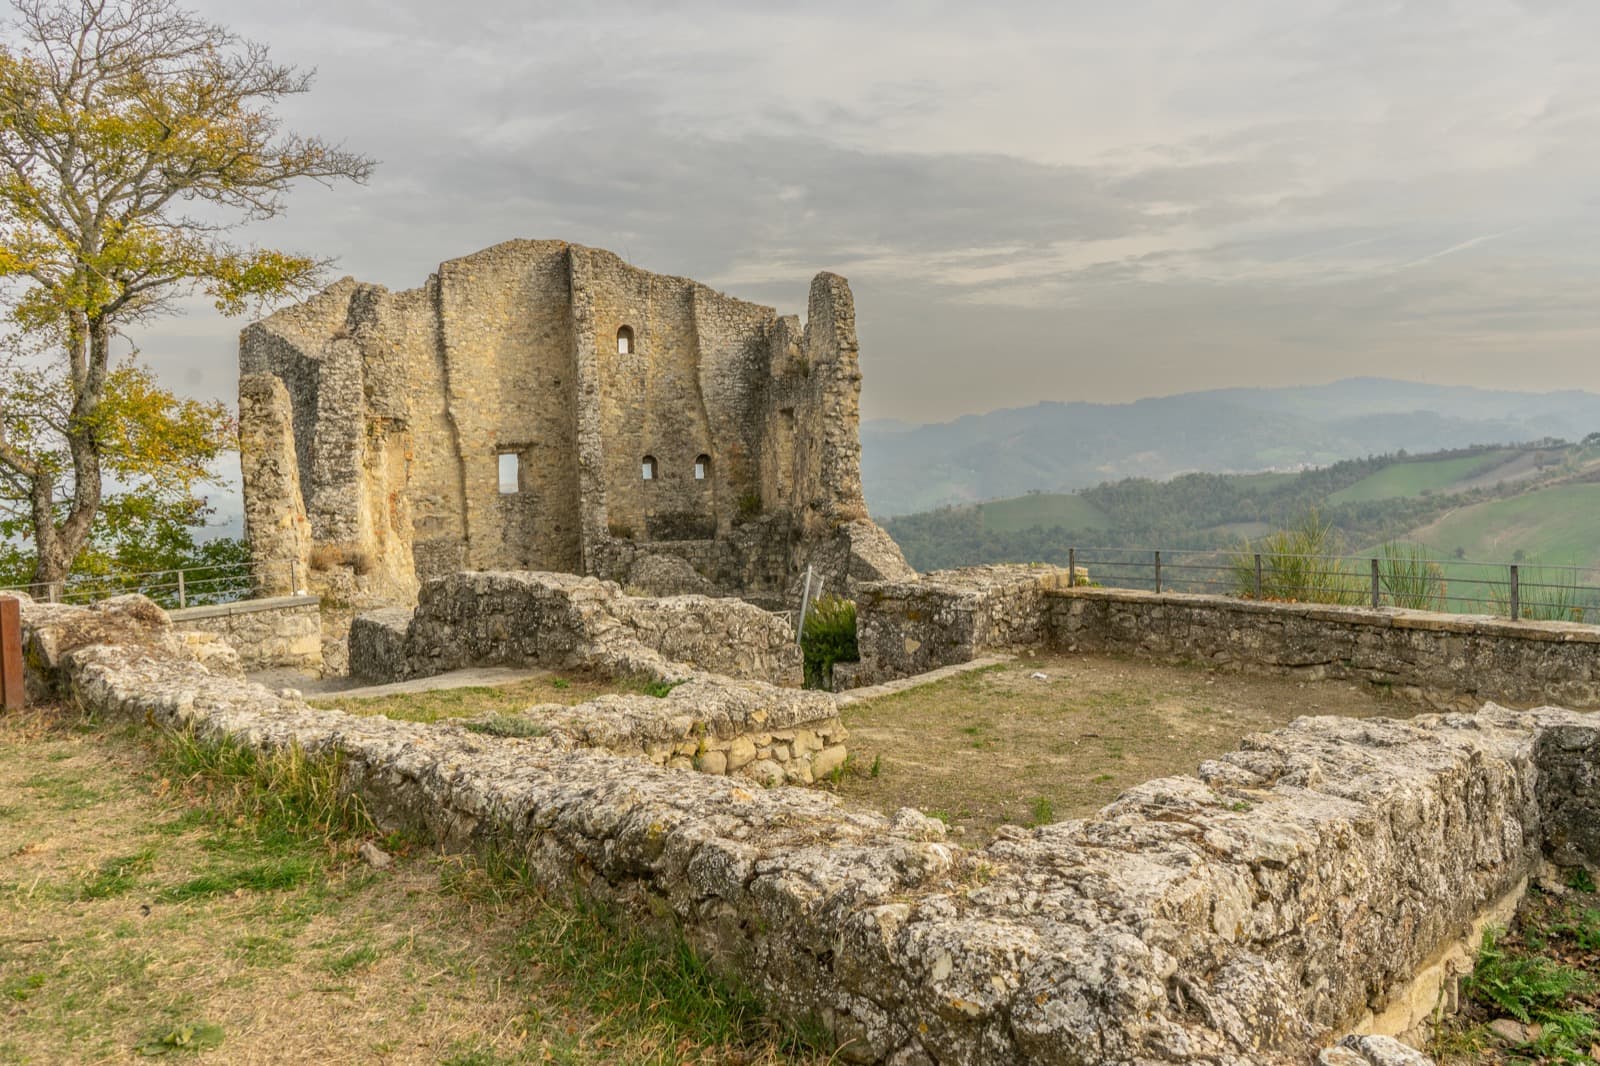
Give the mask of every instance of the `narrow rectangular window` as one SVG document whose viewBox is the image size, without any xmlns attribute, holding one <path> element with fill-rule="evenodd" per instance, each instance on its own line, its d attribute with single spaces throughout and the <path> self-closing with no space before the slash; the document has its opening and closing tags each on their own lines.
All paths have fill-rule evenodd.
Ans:
<svg viewBox="0 0 1600 1066">
<path fill-rule="evenodd" d="M 498 454 L 498 473 L 499 493 L 504 494 L 514 494 L 520 492 L 520 457 L 518 453 L 512 452 L 503 452 Z"/>
</svg>

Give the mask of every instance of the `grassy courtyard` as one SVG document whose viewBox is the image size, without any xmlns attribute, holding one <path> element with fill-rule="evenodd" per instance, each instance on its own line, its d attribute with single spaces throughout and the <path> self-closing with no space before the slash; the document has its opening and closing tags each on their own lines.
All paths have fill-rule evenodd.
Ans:
<svg viewBox="0 0 1600 1066">
<path fill-rule="evenodd" d="M 1232 751 L 1246 734 L 1274 729 L 1302 715 L 1410 716 L 1420 709 L 1373 686 L 1340 682 L 1302 682 L 1108 656 L 1076 655 L 1069 657 L 1024 659 L 844 708 L 851 758 L 835 787 L 847 798 L 888 812 L 912 805 L 980 836 L 1003 824 L 1037 824 L 1090 814 L 1130 786 L 1155 777 L 1192 772 L 1201 761 Z"/>
</svg>

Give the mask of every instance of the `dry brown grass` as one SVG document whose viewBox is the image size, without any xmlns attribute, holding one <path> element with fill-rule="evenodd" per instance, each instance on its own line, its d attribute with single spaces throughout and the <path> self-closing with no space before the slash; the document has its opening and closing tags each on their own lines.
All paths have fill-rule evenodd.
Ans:
<svg viewBox="0 0 1600 1066">
<path fill-rule="evenodd" d="M 1127 658 L 1075 655 L 1070 657 L 1026 659 L 845 708 L 842 717 L 850 732 L 851 761 L 835 787 L 848 798 L 887 811 L 913 805 L 982 836 L 1002 824 L 1028 824 L 1089 815 L 1132 785 L 1157 777 L 1193 772 L 1200 762 L 1233 750 L 1245 734 L 1274 729 L 1302 715 L 1411 716 L 1419 709 L 1370 685 L 1257 677 Z"/>
<path fill-rule="evenodd" d="M 203 781 L 160 761 L 147 741 L 125 730 L 64 724 L 53 714 L 0 719 L 0 1060 L 9 1063 L 112 1063 L 144 1061 L 134 1049 L 187 1023 L 221 1025 L 222 1046 L 180 1057 L 215 1063 L 447 1063 L 464 1066 L 528 1063 L 822 1062 L 820 1053 L 784 1053 L 791 1040 L 759 1016 L 749 997 L 710 978 L 677 945 L 621 930 L 602 916 L 555 906 L 474 861 L 435 855 L 419 844 L 388 840 L 401 861 L 379 873 L 354 860 L 355 839 L 292 834 L 223 806 L 226 789 L 206 798 Z"/>
<path fill-rule="evenodd" d="M 630 682 L 578 675 L 561 676 L 552 675 L 531 678 L 503 685 L 462 687 L 376 697 L 355 698 L 330 695 L 310 697 L 311 705 L 361 715 L 383 715 L 394 719 L 429 722 L 450 718 L 514 713 L 539 704 L 574 705 L 608 693 L 639 693 L 643 687 Z"/>
</svg>

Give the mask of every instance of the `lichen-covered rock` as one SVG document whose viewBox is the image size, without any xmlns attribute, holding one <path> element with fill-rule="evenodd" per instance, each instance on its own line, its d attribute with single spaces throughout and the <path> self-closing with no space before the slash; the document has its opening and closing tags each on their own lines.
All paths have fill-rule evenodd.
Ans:
<svg viewBox="0 0 1600 1066">
<path fill-rule="evenodd" d="M 1379 1036 L 1351 1036 L 1337 1046 L 1321 1052 L 1318 1061 L 1321 1066 L 1434 1066 L 1434 1060 L 1421 1052 L 1389 1037 Z"/>
<path fill-rule="evenodd" d="M 566 573 L 518 572 L 462 573 L 435 579 L 425 584 L 416 610 L 403 625 L 398 608 L 361 616 L 352 628 L 352 675 L 375 681 L 405 680 L 471 665 L 534 665 L 560 669 L 589 669 L 611 676 L 633 675 L 676 681 L 703 672 L 782 683 L 799 683 L 802 659 L 786 619 L 737 599 L 677 595 L 659 599 L 625 595 L 616 584 Z"/>
<path fill-rule="evenodd" d="M 972 660 L 990 652 L 1042 646 L 1049 638 L 1045 592 L 1068 582 L 1064 571 L 1053 567 L 998 565 L 938 571 L 914 580 L 864 582 L 855 589 L 860 665 L 846 672 L 852 685 L 870 685 Z"/>
<path fill-rule="evenodd" d="M 627 585 L 629 590 L 645 596 L 712 595 L 716 590 L 714 584 L 700 573 L 686 560 L 674 555 L 658 554 L 642 554 L 633 563 L 628 573 Z"/>
<path fill-rule="evenodd" d="M 1245 600 L 1230 597 L 1061 586 L 1048 591 L 1047 644 L 1064 650 L 1109 651 L 1198 660 L 1221 667 L 1316 679 L 1345 679 L 1375 682 L 1441 709 L 1469 710 L 1490 699 L 1529 704 L 1549 702 L 1575 708 L 1600 708 L 1600 626 L 1568 622 L 1521 621 L 1410 610 Z"/>
</svg>

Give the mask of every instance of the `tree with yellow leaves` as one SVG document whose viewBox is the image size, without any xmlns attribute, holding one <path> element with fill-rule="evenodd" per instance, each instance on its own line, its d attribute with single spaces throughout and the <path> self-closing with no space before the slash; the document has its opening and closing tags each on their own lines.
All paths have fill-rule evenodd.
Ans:
<svg viewBox="0 0 1600 1066">
<path fill-rule="evenodd" d="M 237 244 L 228 235 L 242 225 L 279 214 L 287 191 L 298 179 L 365 181 L 374 162 L 319 139 L 283 130 L 273 106 L 310 87 L 310 75 L 272 61 L 266 48 L 198 18 L 168 0 L 18 0 L 14 30 L 0 49 L 0 277 L 12 323 L 10 358 L 0 361 L 0 513 L 19 518 L 34 540 L 35 582 L 50 585 L 65 578 L 102 517 L 108 474 L 123 491 L 186 504 L 232 433 L 225 407 L 178 398 L 129 357 L 113 358 L 113 343 L 130 325 L 172 311 L 175 299 L 202 291 L 227 315 L 312 286 L 325 264 L 317 258 Z"/>
</svg>

